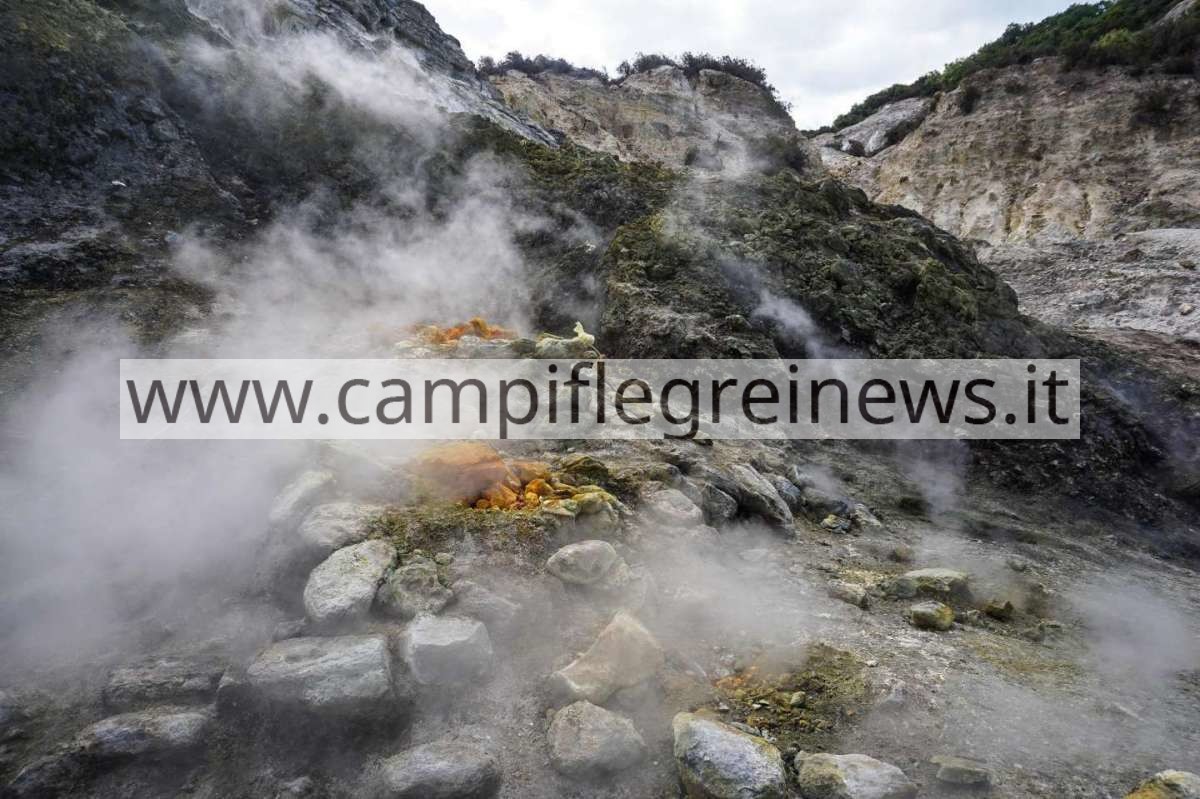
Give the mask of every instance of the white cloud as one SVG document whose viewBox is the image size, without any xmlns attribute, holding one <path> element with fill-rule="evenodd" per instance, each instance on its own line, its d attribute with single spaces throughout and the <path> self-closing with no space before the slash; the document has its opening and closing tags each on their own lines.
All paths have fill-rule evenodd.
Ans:
<svg viewBox="0 0 1200 799">
<path fill-rule="evenodd" d="M 601 3 L 578 0 L 508 0 L 500 5 L 489 0 L 426 0 L 426 4 L 446 31 L 460 39 L 469 57 L 500 56 L 511 50 L 560 56 L 580 65 L 613 68 L 638 51 L 674 53 L 689 50 L 748 57 L 764 67 L 786 101 L 793 103 L 793 115 L 802 129 L 825 124 L 870 93 L 899 81 L 908 81 L 967 54 L 1000 35 L 1009 22 L 1039 20 L 1068 6 L 1068 0 L 930 0 L 920 2 L 889 0 L 792 0 L 729 0 L 719 3 L 684 0 L 611 0 Z"/>
</svg>

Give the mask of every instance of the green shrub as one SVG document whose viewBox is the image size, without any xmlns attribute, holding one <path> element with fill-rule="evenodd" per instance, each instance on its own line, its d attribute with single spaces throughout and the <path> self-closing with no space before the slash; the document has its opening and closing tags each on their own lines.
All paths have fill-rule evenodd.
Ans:
<svg viewBox="0 0 1200 799">
<path fill-rule="evenodd" d="M 578 67 L 566 60 L 540 54 L 531 58 L 524 56 L 520 51 L 511 51 L 499 62 L 489 56 L 481 58 L 477 66 L 479 73 L 485 76 L 503 74 L 510 70 L 517 70 L 531 76 L 545 73 L 567 75 L 581 79 L 596 78 L 608 84 L 609 77 L 606 71 L 583 67 Z"/>
<path fill-rule="evenodd" d="M 1200 5 L 1172 25 L 1151 26 L 1176 4 L 1179 0 L 1101 0 L 1101 2 L 1076 4 L 1038 23 L 1011 24 L 997 40 L 985 45 L 974 54 L 946 65 L 942 70 L 930 73 L 909 84 L 897 84 L 870 96 L 836 119 L 833 124 L 815 132 L 835 131 L 856 124 L 892 102 L 913 97 L 928 97 L 940 91 L 954 91 L 967 78 L 981 70 L 1025 64 L 1042 57 L 1060 57 L 1068 69 L 1118 64 L 1145 71 L 1153 69 L 1174 74 L 1186 74 L 1200 52 Z"/>
</svg>

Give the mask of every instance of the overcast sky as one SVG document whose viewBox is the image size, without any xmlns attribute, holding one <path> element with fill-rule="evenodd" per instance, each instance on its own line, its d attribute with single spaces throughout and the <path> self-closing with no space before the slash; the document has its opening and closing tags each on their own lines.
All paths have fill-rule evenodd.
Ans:
<svg viewBox="0 0 1200 799">
<path fill-rule="evenodd" d="M 1010 21 L 1036 21 L 1067 7 L 1071 0 L 721 0 L 502 0 L 423 0 L 445 31 L 458 38 L 472 60 L 486 54 L 498 57 L 511 50 L 560 56 L 580 65 L 613 69 L 638 51 L 676 53 L 687 50 L 744 56 L 762 65 L 785 99 L 793 104 L 793 115 L 801 129 L 822 126 L 870 93 L 899 81 L 908 81 L 969 53 L 1000 35 Z"/>
</svg>

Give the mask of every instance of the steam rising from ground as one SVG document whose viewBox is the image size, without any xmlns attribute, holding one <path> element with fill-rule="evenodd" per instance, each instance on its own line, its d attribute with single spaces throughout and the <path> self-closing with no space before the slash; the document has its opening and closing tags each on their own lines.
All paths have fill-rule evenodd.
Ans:
<svg viewBox="0 0 1200 799">
<path fill-rule="evenodd" d="M 1 422 L 15 446 L 0 465 L 0 590 L 4 595 L 0 632 L 9 642 L 3 653 L 35 664 L 70 654 L 85 658 L 90 643 L 118 649 L 119 623 L 165 608 L 201 585 L 219 592 L 248 574 L 271 499 L 304 453 L 294 444 L 187 443 L 118 441 L 115 382 L 119 357 L 158 356 L 320 357 L 365 355 L 372 343 L 386 350 L 404 325 L 424 321 L 457 322 L 478 314 L 524 330 L 529 324 L 522 311 L 529 303 L 522 260 L 513 238 L 541 224 L 515 212 L 504 192 L 514 178 L 492 159 L 478 159 L 440 188 L 432 205 L 418 167 L 451 137 L 442 106 L 450 103 L 409 52 L 395 45 L 377 53 L 352 48 L 328 33 L 264 37 L 259 4 L 203 4 L 209 10 L 222 9 L 221 20 L 242 45 L 228 50 L 197 42 L 188 53 L 200 71 L 243 71 L 254 76 L 228 102 L 265 129 L 282 115 L 303 113 L 302 100 L 317 86 L 378 127 L 397 130 L 406 144 L 402 153 L 367 134 L 357 141 L 356 163 L 371 169 L 383 201 L 346 207 L 322 188 L 243 245 L 207 240 L 199 232 L 185 232 L 176 246 L 176 267 L 183 276 L 214 289 L 217 307 L 202 329 L 188 331 L 149 354 L 129 338 L 117 319 L 65 320 L 46 329 L 47 351 L 69 353 L 65 358 L 47 358 L 41 376 L 7 407 Z"/>
</svg>

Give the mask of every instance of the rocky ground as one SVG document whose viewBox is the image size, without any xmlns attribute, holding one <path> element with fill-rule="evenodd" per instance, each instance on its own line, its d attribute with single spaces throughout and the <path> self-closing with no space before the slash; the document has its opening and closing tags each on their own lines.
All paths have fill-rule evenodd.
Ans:
<svg viewBox="0 0 1200 799">
<path fill-rule="evenodd" d="M 258 18 L 238 4 L 77 0 L 0 8 L 6 127 L 0 243 L 3 537 L 0 542 L 0 793 L 6 796 L 824 797 L 1195 797 L 1200 646 L 1196 628 L 1199 399 L 1190 352 L 1121 336 L 1132 328 L 1182 344 L 1189 334 L 1186 235 L 1149 234 L 1035 257 L 1104 263 L 1117 277 L 1092 289 L 1082 267 L 1053 276 L 1013 263 L 1015 291 L 972 248 L 909 210 L 827 177 L 803 144 L 770 145 L 733 171 L 707 163 L 623 161 L 554 134 L 506 106 L 420 5 L 401 0 L 288 5 Z M 110 435 L 111 365 L 120 355 L 537 356 L 579 346 L 622 357 L 1080 357 L 1086 373 L 1082 441 L 950 447 L 758 442 L 460 444 L 417 451 L 400 446 L 133 446 Z M 714 125 L 747 99 L 708 75 Z M 678 125 L 709 142 L 705 119 L 685 117 Z M 664 139 L 646 131 L 631 140 L 665 153 Z M 1081 296 L 1073 316 L 1051 299 Z"/>
<path fill-rule="evenodd" d="M 312 796 L 675 796 L 680 778 L 693 796 L 921 796 L 1074 797 L 1122 796 L 1146 775 L 1171 767 L 1196 770 L 1196 577 L 1192 570 L 1129 547 L 1119 526 L 1070 519 L 972 484 L 939 497 L 903 457 L 867 457 L 851 449 L 717 445 L 713 448 L 630 446 L 541 451 L 557 481 L 612 490 L 603 507 L 580 502 L 578 515 L 363 502 L 362 475 L 370 469 L 393 492 L 404 478 L 391 460 L 347 449 L 317 457 L 333 467 L 304 473 L 283 489 L 263 524 L 273 531 L 258 564 L 271 595 L 223 596 L 205 639 L 176 635 L 170 612 L 156 610 L 122 630 L 126 642 L 162 630 L 135 650 L 124 643 L 85 667 L 57 665 L 58 681 L 27 673 L 5 692 L 5 752 L 12 796 L 151 794 Z M 882 781 L 892 793 L 828 788 L 838 779 Z M 844 762 L 816 752 L 863 753 L 875 759 Z M 505 457 L 513 465 L 536 454 L 524 448 Z"/>
</svg>

